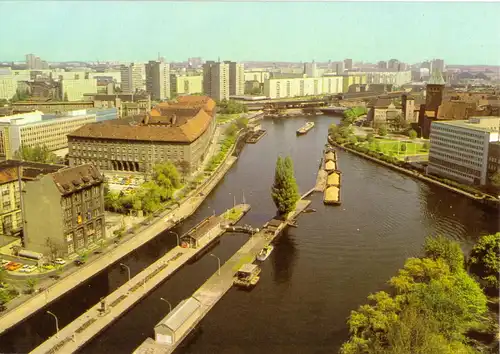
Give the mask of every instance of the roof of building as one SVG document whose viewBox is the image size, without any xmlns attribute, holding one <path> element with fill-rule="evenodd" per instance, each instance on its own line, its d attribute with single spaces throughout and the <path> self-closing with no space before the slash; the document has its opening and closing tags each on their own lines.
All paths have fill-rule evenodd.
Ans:
<svg viewBox="0 0 500 354">
<path fill-rule="evenodd" d="M 445 82 L 441 73 L 438 69 L 434 69 L 432 72 L 432 73 L 429 80 L 428 80 L 427 84 L 436 85 L 445 85 Z"/>
<path fill-rule="evenodd" d="M 192 297 L 184 300 L 178 305 L 163 319 L 154 327 L 165 326 L 175 332 L 199 309 L 201 305 L 199 301 Z"/>
<path fill-rule="evenodd" d="M 369 106 L 376 108 L 387 108 L 392 103 L 392 99 L 388 98 L 375 98 L 370 101 L 368 105 Z"/>
<path fill-rule="evenodd" d="M 0 163 L 0 184 L 12 182 L 18 179 L 18 168 L 22 171 L 21 175 L 22 180 L 34 180 L 37 176 L 54 172 L 67 167 L 63 165 L 48 164 L 32 162 L 17 160 L 6 160 L 1 162 Z"/>
<path fill-rule="evenodd" d="M 471 104 L 465 101 L 446 101 L 441 104 L 438 109 L 438 113 L 437 115 L 438 119 L 466 119 L 469 112 L 474 111 L 475 105 L 471 105 Z"/>
<path fill-rule="evenodd" d="M 219 216 L 211 216 L 199 224 L 197 228 L 193 230 L 182 236 L 182 238 L 187 237 L 194 238 L 192 239 L 198 240 L 202 238 L 212 229 L 218 225 L 221 221 L 221 217 Z"/>
<path fill-rule="evenodd" d="M 431 124 L 445 124 L 451 126 L 459 127 L 474 130 L 486 132 L 498 132 L 500 129 L 500 117 L 496 116 L 484 116 L 480 117 L 471 117 L 466 120 L 435 121 Z"/>
<path fill-rule="evenodd" d="M 254 272 L 254 270 L 258 268 L 258 266 L 254 264 L 248 263 L 247 264 L 243 264 L 239 269 L 238 271 L 241 272 L 246 273 L 250 273 Z"/>
<path fill-rule="evenodd" d="M 103 175 L 99 171 L 93 164 L 84 164 L 79 166 L 65 168 L 50 174 L 53 180 L 62 195 L 73 193 L 89 186 L 101 183 L 104 179 Z"/>
<path fill-rule="evenodd" d="M 110 120 L 109 121 L 86 125 L 69 134 L 68 137 L 95 138 L 123 140 L 150 141 L 158 141 L 182 143 L 191 143 L 204 133 L 209 126 L 213 118 L 212 111 L 207 111 L 209 108 L 213 110 L 215 106 L 215 102 L 206 96 L 181 96 L 184 97 L 194 97 L 194 99 L 185 101 L 182 103 L 163 103 L 155 107 L 149 115 L 129 117 L 128 119 Z"/>
</svg>

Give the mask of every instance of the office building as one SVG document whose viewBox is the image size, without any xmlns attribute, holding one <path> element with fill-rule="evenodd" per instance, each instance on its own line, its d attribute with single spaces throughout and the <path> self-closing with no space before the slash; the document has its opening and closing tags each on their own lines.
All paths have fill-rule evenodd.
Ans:
<svg viewBox="0 0 500 354">
<path fill-rule="evenodd" d="M 97 93 L 97 80 L 94 78 L 90 78 L 87 72 L 85 75 L 81 76 L 77 75 L 71 79 L 64 79 L 60 81 L 61 89 L 61 93 L 63 101 L 82 101 L 85 94 L 93 93 Z"/>
<path fill-rule="evenodd" d="M 144 64 L 140 63 L 132 63 L 128 65 L 122 65 L 120 69 L 121 75 L 121 91 L 124 93 L 134 93 L 138 91 L 146 89 L 144 80 L 145 74 L 145 68 Z"/>
<path fill-rule="evenodd" d="M 160 61 L 150 61 L 145 65 L 146 79 L 146 91 L 151 95 L 151 99 L 156 100 L 162 101 L 170 98 L 171 91 L 170 84 L 170 64 Z"/>
<path fill-rule="evenodd" d="M 92 163 L 101 170 L 140 172 L 149 173 L 155 164 L 171 161 L 179 167 L 180 171 L 187 174 L 197 169 L 203 160 L 210 144 L 216 127 L 215 110 L 215 102 L 207 96 L 179 96 L 176 102 L 164 102 L 155 106 L 148 115 L 135 117 L 86 125 L 68 135 L 69 143 L 69 151 L 68 155 L 70 166 L 76 166 L 86 163 Z"/>
<path fill-rule="evenodd" d="M 317 77 L 319 76 L 316 63 L 314 61 L 310 63 L 304 63 L 304 75 L 305 75 L 310 78 Z"/>
<path fill-rule="evenodd" d="M 1 197 L 0 210 L 0 234 L 5 235 L 15 235 L 19 234 L 23 226 L 22 222 L 21 199 L 20 189 L 27 181 L 31 181 L 39 175 L 54 172 L 67 166 L 61 165 L 54 165 L 16 160 L 9 160 L 0 162 L 0 193 Z"/>
<path fill-rule="evenodd" d="M 106 239 L 105 227 L 104 204 L 104 177 L 95 166 L 88 164 L 65 168 L 55 172 L 39 176 L 35 179 L 26 183 L 22 197 L 23 201 L 25 222 L 23 236 L 26 249 L 44 254 L 49 258 L 64 257 L 64 258 L 73 256 L 98 246 Z"/>
<path fill-rule="evenodd" d="M 230 93 L 229 86 L 230 66 L 228 63 L 224 62 L 207 61 L 203 66 L 203 89 L 204 93 L 210 97 L 215 100 L 220 101 L 224 99 L 229 99 Z"/>
<path fill-rule="evenodd" d="M 226 63 L 229 64 L 229 96 L 240 96 L 244 94 L 245 83 L 244 68 L 244 64 L 240 63 L 227 61 Z"/>
<path fill-rule="evenodd" d="M 86 124 L 96 122 L 96 114 L 89 114 L 84 110 L 81 111 L 69 112 L 67 116 L 60 117 L 54 116 L 50 117 L 44 116 L 42 112 L 38 111 L 14 115 L 10 116 L 0 117 L 0 159 L 12 159 L 21 146 L 27 146 L 31 147 L 40 146 L 46 146 L 51 152 L 68 147 L 67 135 L 77 129 Z"/>
<path fill-rule="evenodd" d="M 199 75 L 195 76 L 190 76 L 174 74 L 170 74 L 170 80 L 171 96 L 196 94 L 197 93 L 203 93 L 203 76 Z"/>
<path fill-rule="evenodd" d="M 352 70 L 353 66 L 353 60 L 351 59 L 345 59 L 344 62 L 344 68 L 347 70 Z"/>
<path fill-rule="evenodd" d="M 500 117 L 472 117 L 467 120 L 443 121 L 433 121 L 431 125 L 429 163 L 427 171 L 429 173 L 456 180 L 460 182 L 479 185 L 486 185 L 488 177 L 488 160 L 490 143 L 500 141 L 499 137 Z"/>
<path fill-rule="evenodd" d="M 266 81 L 265 80 L 270 78 L 270 73 L 266 71 L 246 71 L 244 74 L 245 83 L 247 81 L 256 81 L 261 84 L 262 84 Z"/>
</svg>

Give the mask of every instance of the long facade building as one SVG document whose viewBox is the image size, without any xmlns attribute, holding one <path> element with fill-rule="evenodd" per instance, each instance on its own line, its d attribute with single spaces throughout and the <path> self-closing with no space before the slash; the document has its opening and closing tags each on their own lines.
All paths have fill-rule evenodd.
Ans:
<svg viewBox="0 0 500 354">
<path fill-rule="evenodd" d="M 62 117 L 53 117 L 50 119 L 44 119 L 43 113 L 38 111 L 3 117 L 0 118 L 0 159 L 10 159 L 14 157 L 15 152 L 19 150 L 22 146 L 32 147 L 39 146 L 46 146 L 51 152 L 68 147 L 67 133 L 68 134 L 86 124 L 96 122 L 96 114 L 87 114 L 86 110 L 70 112 L 69 115 Z"/>
<path fill-rule="evenodd" d="M 499 141 L 499 137 L 500 117 L 473 117 L 468 120 L 444 121 L 434 121 L 431 125 L 429 163 L 427 172 L 470 184 L 485 185 L 488 179 L 488 159 L 490 142 Z"/>
<path fill-rule="evenodd" d="M 198 168 L 204 157 L 216 127 L 215 112 L 215 102 L 207 96 L 179 96 L 176 102 L 167 102 L 159 104 L 148 114 L 144 116 L 139 116 L 87 125 L 68 135 L 69 147 L 69 162 L 71 167 L 86 163 L 92 163 L 101 170 L 141 172 L 149 172 L 155 164 L 170 161 L 180 167 L 181 171 L 188 173 Z"/>
<path fill-rule="evenodd" d="M 264 95 L 272 99 L 302 96 L 312 95 L 331 94 L 344 92 L 344 82 L 345 78 L 342 76 L 331 76 L 329 77 L 306 78 L 308 77 L 299 78 L 267 79 L 264 82 Z M 347 78 L 348 80 L 355 78 L 352 76 Z"/>
</svg>

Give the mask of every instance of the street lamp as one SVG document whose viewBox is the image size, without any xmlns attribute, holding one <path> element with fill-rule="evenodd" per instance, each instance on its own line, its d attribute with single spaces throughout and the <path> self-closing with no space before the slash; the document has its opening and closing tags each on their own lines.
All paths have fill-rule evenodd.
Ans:
<svg viewBox="0 0 500 354">
<path fill-rule="evenodd" d="M 56 326 L 56 335 L 57 335 L 59 331 L 58 320 L 57 316 L 53 313 L 50 311 L 46 311 L 46 312 L 54 317 Z"/>
<path fill-rule="evenodd" d="M 217 258 L 218 262 L 218 272 L 217 272 L 220 277 L 220 269 L 221 265 L 220 265 L 221 263 L 220 258 L 214 255 L 215 254 L 210 254 L 210 256 Z"/>
<path fill-rule="evenodd" d="M 172 306 L 171 303 L 167 300 L 163 298 L 161 298 L 159 299 L 165 302 L 169 305 L 169 314 L 172 310 Z"/>
<path fill-rule="evenodd" d="M 179 236 L 176 232 L 172 231 L 169 231 L 169 232 L 174 234 L 176 236 L 177 240 L 177 246 L 181 245 L 180 244 L 180 240 Z"/>
<path fill-rule="evenodd" d="M 121 266 L 127 269 L 128 275 L 128 280 L 130 283 L 131 276 L 130 267 L 122 263 L 120 263 L 120 267 Z"/>
</svg>

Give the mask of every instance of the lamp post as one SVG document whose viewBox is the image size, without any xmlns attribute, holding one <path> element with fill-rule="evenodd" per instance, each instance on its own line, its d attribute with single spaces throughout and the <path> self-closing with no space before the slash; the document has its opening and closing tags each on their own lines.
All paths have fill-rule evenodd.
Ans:
<svg viewBox="0 0 500 354">
<path fill-rule="evenodd" d="M 172 231 L 168 231 L 171 233 L 175 235 L 177 239 L 177 246 L 181 245 L 180 244 L 180 240 L 179 236 L 176 232 Z"/>
<path fill-rule="evenodd" d="M 127 269 L 128 275 L 128 280 L 130 283 L 131 276 L 130 267 L 122 263 L 120 263 L 120 267 L 121 266 Z"/>
<path fill-rule="evenodd" d="M 159 299 L 165 302 L 169 305 L 169 314 L 172 310 L 172 306 L 171 303 L 167 300 L 163 298 L 161 298 Z"/>
<path fill-rule="evenodd" d="M 56 337 L 59 331 L 58 319 L 56 315 L 50 311 L 45 311 L 49 314 L 54 317 L 56 326 Z"/>
<path fill-rule="evenodd" d="M 210 254 L 210 256 L 217 258 L 218 262 L 218 272 L 217 272 L 220 277 L 220 271 L 221 263 L 220 258 L 214 255 L 215 254 Z"/>
</svg>

